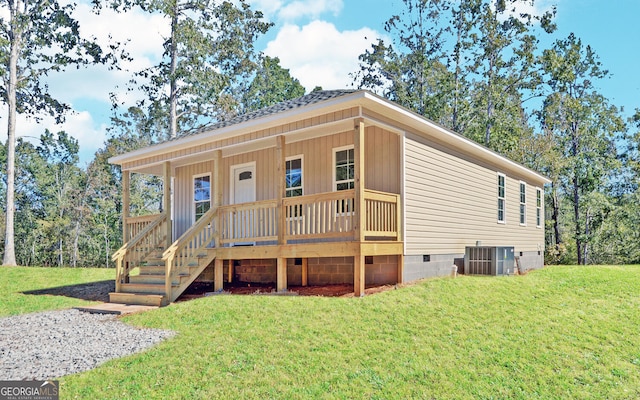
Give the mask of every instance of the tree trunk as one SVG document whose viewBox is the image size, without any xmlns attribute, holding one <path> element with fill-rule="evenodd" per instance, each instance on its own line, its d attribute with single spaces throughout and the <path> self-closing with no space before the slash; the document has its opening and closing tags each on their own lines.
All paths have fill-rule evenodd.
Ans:
<svg viewBox="0 0 640 400">
<path fill-rule="evenodd" d="M 552 215 L 554 234 L 554 240 L 556 251 L 559 251 L 560 245 L 562 242 L 559 225 L 559 201 L 557 187 L 552 181 Z"/>
<path fill-rule="evenodd" d="M 177 79 L 176 75 L 178 54 L 177 47 L 178 14 L 179 13 L 178 6 L 178 0 L 175 0 L 175 6 L 173 13 L 171 24 L 170 64 L 170 95 L 169 93 L 170 101 L 170 138 L 174 139 L 177 135 Z"/>
<path fill-rule="evenodd" d="M 11 20 L 12 28 L 10 32 L 9 83 L 7 90 L 8 115 L 7 162 L 6 212 L 5 240 L 5 244 L 3 260 L 3 265 L 8 266 L 13 266 L 17 265 L 15 254 L 14 228 L 15 212 L 15 139 L 17 104 L 17 63 L 19 56 L 19 52 L 21 37 L 20 30 L 16 27 L 19 23 L 17 20 L 17 14 L 22 2 L 18 0 L 14 5 L 15 9 L 12 9 L 12 16 Z"/>
</svg>

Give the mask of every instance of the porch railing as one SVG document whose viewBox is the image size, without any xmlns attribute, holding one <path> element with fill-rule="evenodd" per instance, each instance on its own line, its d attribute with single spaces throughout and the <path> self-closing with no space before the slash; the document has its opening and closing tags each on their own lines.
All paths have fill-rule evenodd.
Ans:
<svg viewBox="0 0 640 400">
<path fill-rule="evenodd" d="M 355 190 L 347 190 L 304 196 L 283 198 L 284 231 L 283 236 L 285 242 L 296 240 L 319 240 L 333 238 L 345 238 L 353 236 L 355 227 Z M 272 242 L 278 240 L 278 222 L 279 214 L 277 200 L 269 200 L 219 207 L 220 244 L 253 244 L 259 242 Z M 400 202 L 399 195 L 369 190 L 365 190 L 364 195 L 365 205 L 364 236 L 399 240 Z"/>
<path fill-rule="evenodd" d="M 365 236 L 400 239 L 400 222 L 401 220 L 400 195 L 389 193 L 370 190 L 365 190 L 364 196 L 365 204 L 365 219 L 364 232 Z"/>
<path fill-rule="evenodd" d="M 221 237 L 220 242 L 223 244 L 247 244 L 259 241 L 273 241 L 277 240 L 277 200 L 268 200 L 249 203 L 225 206 L 219 207 L 219 212 L 221 231 Z"/>
<path fill-rule="evenodd" d="M 141 232 L 150 224 L 152 223 L 162 215 L 162 213 L 158 214 L 146 215 L 143 216 L 131 217 L 126 218 L 125 223 L 127 227 L 126 232 L 128 233 L 128 237 L 126 238 L 125 242 L 127 242 L 134 238 Z"/>
<path fill-rule="evenodd" d="M 112 258 L 116 263 L 116 291 L 120 291 L 120 285 L 127 282 L 131 270 L 138 266 L 150 255 L 155 251 L 159 251 L 165 244 L 167 229 L 167 217 L 165 213 L 153 215 L 154 219 L 129 240 L 125 242 L 121 248 L 113 254 Z"/>
<path fill-rule="evenodd" d="M 286 198 L 283 202 L 285 217 L 285 229 L 284 236 L 285 240 L 345 237 L 353 234 L 354 224 L 354 208 L 355 194 L 354 190 L 345 190 L 314 195 Z"/>
</svg>

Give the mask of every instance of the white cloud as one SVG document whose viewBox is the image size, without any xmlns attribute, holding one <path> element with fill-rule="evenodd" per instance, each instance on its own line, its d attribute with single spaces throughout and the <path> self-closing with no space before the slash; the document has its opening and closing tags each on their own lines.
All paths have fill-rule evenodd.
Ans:
<svg viewBox="0 0 640 400">
<path fill-rule="evenodd" d="M 335 17 L 339 14 L 343 7 L 343 3 L 342 0 L 297 0 L 299 1 L 294 1 L 284 6 L 279 12 L 279 18 L 286 20 L 293 20 L 299 18 L 306 17 L 317 18 L 324 13 L 332 13 Z"/>
<path fill-rule="evenodd" d="M 515 2 L 511 6 L 513 7 L 513 11 L 507 10 L 509 15 L 518 16 L 522 14 L 528 14 L 536 17 L 540 17 L 546 13 L 546 12 L 551 10 L 554 5 L 557 4 L 557 0 L 540 0 L 536 1 L 532 4 L 531 0 L 520 0 Z"/>
<path fill-rule="evenodd" d="M 358 56 L 363 53 L 380 34 L 373 30 L 366 27 L 353 31 L 339 31 L 333 24 L 323 21 L 314 21 L 302 27 L 289 24 L 282 27 L 275 39 L 268 43 L 264 53 L 272 57 L 279 57 L 282 66 L 289 69 L 293 77 L 297 78 L 306 89 L 310 90 L 317 86 L 321 86 L 325 89 L 338 89 L 350 86 L 352 81 L 348 74 L 358 70 Z"/>
<path fill-rule="evenodd" d="M 290 21 L 302 18 L 317 18 L 323 14 L 328 13 L 337 16 L 342 10 L 344 5 L 342 0 L 257 0 L 251 2 L 254 9 L 262 11 L 267 18 L 271 20 Z"/>
<path fill-rule="evenodd" d="M 278 12 L 283 6 L 283 0 L 255 0 L 251 2 L 252 9 L 261 11 L 269 20 L 273 20 L 277 16 Z"/>
</svg>

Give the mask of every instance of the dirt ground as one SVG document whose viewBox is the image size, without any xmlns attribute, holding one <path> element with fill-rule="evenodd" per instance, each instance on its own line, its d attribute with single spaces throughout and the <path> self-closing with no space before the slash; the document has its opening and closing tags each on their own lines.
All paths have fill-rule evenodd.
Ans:
<svg viewBox="0 0 640 400">
<path fill-rule="evenodd" d="M 227 284 L 223 288 L 223 294 L 246 295 L 287 295 L 310 296 L 339 297 L 354 297 L 353 284 L 341 284 L 317 286 L 289 286 L 286 293 L 276 293 L 276 288 L 275 284 L 239 283 Z M 196 282 L 189 287 L 177 301 L 182 301 L 209 295 L 213 292 L 213 283 L 200 283 Z M 397 285 L 381 285 L 379 286 L 370 286 L 365 289 L 365 294 L 368 295 L 395 289 Z"/>
<path fill-rule="evenodd" d="M 109 302 L 109 293 L 115 291 L 115 280 L 108 280 L 82 284 L 65 286 L 25 292 L 23 294 L 36 295 L 47 295 L 71 297 L 91 301 Z M 287 293 L 279 295 L 317 296 L 334 297 L 354 297 L 353 284 L 344 284 L 342 285 L 308 286 L 289 286 Z M 227 294 L 248 295 L 258 295 L 275 294 L 275 284 L 236 283 L 232 284 L 225 284 L 223 292 Z M 183 301 L 206 296 L 213 292 L 213 283 L 194 282 L 177 301 Z M 364 290 L 367 295 L 395 289 L 396 285 L 369 286 Z"/>
</svg>

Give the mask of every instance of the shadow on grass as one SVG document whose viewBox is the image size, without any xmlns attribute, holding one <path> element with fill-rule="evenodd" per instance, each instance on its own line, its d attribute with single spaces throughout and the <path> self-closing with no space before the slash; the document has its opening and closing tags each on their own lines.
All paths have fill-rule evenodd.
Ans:
<svg viewBox="0 0 640 400">
<path fill-rule="evenodd" d="M 109 302 L 109 293 L 115 291 L 115 280 L 106 280 L 104 281 L 90 282 L 88 283 L 72 285 L 43 289 L 26 291 L 21 293 L 31 295 L 49 295 L 70 297 L 90 301 L 96 301 Z"/>
</svg>

